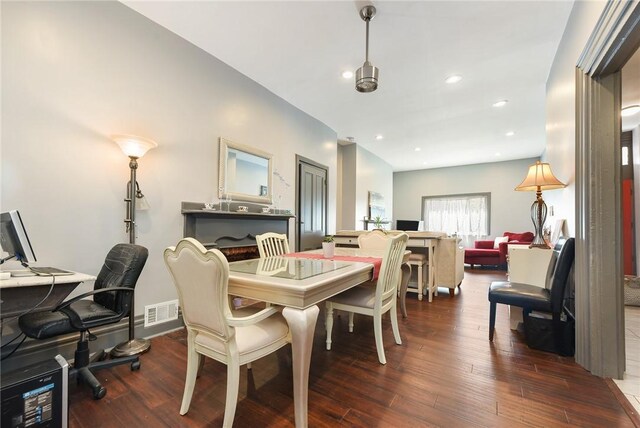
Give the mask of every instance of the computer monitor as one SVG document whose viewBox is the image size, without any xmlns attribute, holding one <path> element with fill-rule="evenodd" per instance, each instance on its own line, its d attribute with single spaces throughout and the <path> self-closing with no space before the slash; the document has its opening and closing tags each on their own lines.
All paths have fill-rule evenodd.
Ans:
<svg viewBox="0 0 640 428">
<path fill-rule="evenodd" d="M 409 231 L 417 231 L 421 230 L 421 225 L 422 221 L 416 220 L 397 220 L 396 223 L 396 229 L 398 230 Z"/>
<path fill-rule="evenodd" d="M 2 259 L 2 261 L 15 257 L 19 261 L 24 264 L 32 263 L 37 261 L 20 215 L 16 209 L 11 211 L 0 214 L 0 245 L 3 251 L 8 253 L 8 257 Z"/>
</svg>

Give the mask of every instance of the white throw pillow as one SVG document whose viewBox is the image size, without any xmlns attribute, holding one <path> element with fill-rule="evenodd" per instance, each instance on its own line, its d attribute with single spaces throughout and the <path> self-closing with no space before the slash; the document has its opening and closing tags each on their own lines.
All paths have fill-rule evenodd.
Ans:
<svg viewBox="0 0 640 428">
<path fill-rule="evenodd" d="M 499 249 L 499 244 L 503 242 L 508 242 L 509 238 L 508 236 L 502 236 L 504 237 L 499 237 L 495 238 L 494 243 L 494 249 Z"/>
</svg>

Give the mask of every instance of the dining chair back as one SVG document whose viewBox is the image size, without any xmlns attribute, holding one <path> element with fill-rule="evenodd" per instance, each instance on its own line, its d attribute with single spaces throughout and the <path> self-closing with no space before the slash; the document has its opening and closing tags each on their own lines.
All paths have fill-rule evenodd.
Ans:
<svg viewBox="0 0 640 428">
<path fill-rule="evenodd" d="M 276 256 L 289 253 L 290 252 L 288 242 L 287 235 L 270 232 L 256 236 L 256 241 L 259 253 L 261 258 Z"/>
<path fill-rule="evenodd" d="M 423 288 L 425 282 L 424 273 L 427 271 L 423 268 L 426 263 L 426 255 L 417 253 L 411 255 L 402 268 L 408 271 L 401 274 L 401 278 L 406 280 L 407 284 L 397 286 L 398 290 L 401 310 L 403 317 L 407 318 L 406 303 L 406 295 L 408 291 L 417 291 L 420 300 L 422 300 Z M 377 229 L 370 232 L 362 234 L 358 236 L 358 244 L 361 249 L 374 250 L 384 250 L 391 235 L 381 230 Z M 408 282 L 411 276 L 412 265 L 417 267 L 417 288 L 408 288 Z M 431 301 L 431 294 L 429 294 L 429 301 Z"/>
<path fill-rule="evenodd" d="M 387 242 L 391 235 L 388 234 L 381 230 L 374 230 L 368 233 L 360 234 L 358 237 L 358 244 L 360 248 L 367 249 L 378 249 L 382 250 L 386 248 Z"/>
<path fill-rule="evenodd" d="M 384 255 L 377 282 L 368 282 L 345 291 L 333 297 L 326 301 L 326 330 L 327 334 L 326 345 L 327 350 L 331 349 L 332 341 L 331 337 L 333 325 L 333 309 L 349 311 L 349 332 L 353 332 L 353 318 L 355 313 L 373 317 L 374 331 L 378 358 L 381 364 L 386 364 L 382 334 L 382 315 L 390 311 L 391 323 L 395 341 L 399 346 L 402 342 L 399 332 L 397 317 L 397 288 L 400 280 L 402 263 L 408 239 L 408 235 L 404 232 L 387 239 Z"/>
<path fill-rule="evenodd" d="M 222 252 L 215 249 L 208 250 L 194 238 L 185 238 L 180 241 L 176 247 L 170 247 L 164 250 L 164 259 L 177 290 L 183 318 L 187 331 L 187 371 L 180 415 L 186 414 L 189 409 L 197 375 L 202 362 L 202 356 L 208 357 L 227 365 L 227 388 L 223 427 L 232 427 L 237 402 L 239 383 L 239 366 L 249 363 L 273 352 L 290 342 L 290 334 L 288 325 L 276 307 L 269 307 L 265 309 L 243 309 L 242 317 L 231 312 L 227 295 L 228 291 L 229 265 Z"/>
</svg>

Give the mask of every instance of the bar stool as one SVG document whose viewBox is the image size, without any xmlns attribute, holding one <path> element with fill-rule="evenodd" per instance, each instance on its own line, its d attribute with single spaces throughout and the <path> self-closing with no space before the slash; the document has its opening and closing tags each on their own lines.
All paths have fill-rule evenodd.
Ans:
<svg viewBox="0 0 640 428">
<path fill-rule="evenodd" d="M 406 291 L 414 292 L 418 292 L 418 299 L 421 300 L 423 299 L 423 293 L 425 282 L 425 271 L 424 267 L 427 262 L 427 258 L 425 254 L 417 253 L 412 252 L 407 263 L 411 266 L 417 266 L 417 289 L 410 288 Z M 431 301 L 431 293 L 429 293 L 429 301 Z"/>
</svg>

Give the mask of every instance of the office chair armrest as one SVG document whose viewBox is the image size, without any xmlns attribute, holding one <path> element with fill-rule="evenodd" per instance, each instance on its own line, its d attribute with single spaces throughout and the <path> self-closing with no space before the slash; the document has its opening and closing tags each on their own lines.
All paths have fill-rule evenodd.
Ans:
<svg viewBox="0 0 640 428">
<path fill-rule="evenodd" d="M 281 311 L 281 307 L 271 306 L 249 316 L 240 318 L 236 317 L 228 317 L 227 320 L 229 325 L 235 327 L 242 327 L 252 325 L 263 320 Z"/>
<path fill-rule="evenodd" d="M 116 291 L 133 292 L 134 290 L 133 288 L 125 287 L 111 287 L 109 288 L 104 288 L 87 292 L 77 296 L 62 303 L 57 307 L 55 308 L 54 312 L 59 311 L 66 308 L 76 301 L 81 300 L 85 298 L 99 293 Z"/>
</svg>

